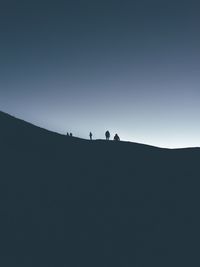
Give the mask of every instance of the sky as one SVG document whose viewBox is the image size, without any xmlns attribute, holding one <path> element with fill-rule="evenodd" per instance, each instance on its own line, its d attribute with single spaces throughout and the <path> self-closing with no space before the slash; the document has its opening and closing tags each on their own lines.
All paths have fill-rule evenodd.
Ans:
<svg viewBox="0 0 200 267">
<path fill-rule="evenodd" d="M 171 148 L 182 147 L 200 146 L 200 6 L 200 2 L 191 0 L 112 0 L 44 0 L 0 0 L 0 110 L 50 130 L 65 134 L 70 131 L 76 136 L 89 139 L 89 132 L 92 131 L 94 139 L 104 138 L 105 131 L 109 130 L 112 137 L 117 133 L 124 140 Z"/>
</svg>

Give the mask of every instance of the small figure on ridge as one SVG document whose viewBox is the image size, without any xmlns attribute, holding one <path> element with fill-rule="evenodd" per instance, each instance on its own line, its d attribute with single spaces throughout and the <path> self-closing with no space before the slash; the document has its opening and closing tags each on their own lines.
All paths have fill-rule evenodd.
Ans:
<svg viewBox="0 0 200 267">
<path fill-rule="evenodd" d="M 110 132 L 108 131 L 107 130 L 105 134 L 106 140 L 109 140 L 110 136 Z"/>
<path fill-rule="evenodd" d="M 92 132 L 89 133 L 90 140 L 92 140 Z"/>
<path fill-rule="evenodd" d="M 119 134 L 115 134 L 114 139 L 116 141 L 120 141 L 120 139 L 118 135 Z"/>
</svg>

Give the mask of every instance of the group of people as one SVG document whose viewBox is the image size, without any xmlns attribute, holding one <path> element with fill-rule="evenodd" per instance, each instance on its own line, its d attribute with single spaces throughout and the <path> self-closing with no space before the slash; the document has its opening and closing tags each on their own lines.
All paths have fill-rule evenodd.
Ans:
<svg viewBox="0 0 200 267">
<path fill-rule="evenodd" d="M 106 140 L 110 140 L 110 136 L 111 136 L 109 131 L 107 130 L 105 133 Z M 120 139 L 118 135 L 119 134 L 115 134 L 114 138 L 113 139 L 113 140 L 118 141 L 120 141 Z M 89 134 L 90 140 L 93 140 L 93 135 L 91 131 Z M 67 137 L 71 137 L 74 135 L 72 133 L 68 133 L 67 131 Z"/>
<path fill-rule="evenodd" d="M 109 131 L 107 130 L 105 133 L 106 140 L 110 140 L 110 136 L 111 136 Z M 115 134 L 114 139 L 116 141 L 120 141 L 120 139 L 118 135 L 119 134 Z M 91 131 L 89 134 L 90 140 L 92 140 L 93 135 Z"/>
</svg>

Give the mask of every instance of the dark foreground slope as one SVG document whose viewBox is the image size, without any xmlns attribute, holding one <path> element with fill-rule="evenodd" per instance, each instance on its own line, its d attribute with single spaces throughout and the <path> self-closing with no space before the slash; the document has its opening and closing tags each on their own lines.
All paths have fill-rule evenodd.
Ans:
<svg viewBox="0 0 200 267">
<path fill-rule="evenodd" d="M 1 247 L 0 260 L 0 266 L 49 267 L 76 267 L 80 266 L 93 267 L 113 266 L 132 267 L 155 267 L 200 266 L 199 251 L 199 237 L 200 218 L 199 214 L 200 196 L 200 172 L 199 165 L 200 149 L 167 150 L 131 143 L 119 142 L 89 141 L 66 137 L 46 131 L 4 114 L 0 113 L 0 243 Z"/>
</svg>

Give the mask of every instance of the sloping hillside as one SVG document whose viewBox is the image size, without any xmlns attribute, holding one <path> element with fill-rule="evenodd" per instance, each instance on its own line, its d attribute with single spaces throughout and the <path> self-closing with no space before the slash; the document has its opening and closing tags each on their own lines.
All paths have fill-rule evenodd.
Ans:
<svg viewBox="0 0 200 267">
<path fill-rule="evenodd" d="M 156 267 L 199 266 L 199 231 L 200 219 L 199 212 L 200 196 L 199 192 L 200 184 L 199 149 L 168 150 L 127 142 L 99 141 L 90 141 L 74 138 L 70 138 L 44 130 L 0 112 L 0 239 L 1 249 L 0 266 L 50 267 L 105 266 Z"/>
</svg>

